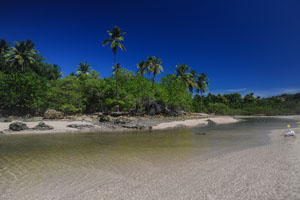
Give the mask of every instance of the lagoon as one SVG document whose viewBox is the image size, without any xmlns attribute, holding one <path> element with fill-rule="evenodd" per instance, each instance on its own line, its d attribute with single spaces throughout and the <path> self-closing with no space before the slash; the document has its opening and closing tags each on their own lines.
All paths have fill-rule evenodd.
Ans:
<svg viewBox="0 0 300 200">
<path fill-rule="evenodd" d="M 32 200 L 39 199 L 171 199 L 186 199 L 217 198 L 219 194 L 228 200 L 236 195 L 230 188 L 237 184 L 233 175 L 243 173 L 235 167 L 242 167 L 246 170 L 248 166 L 244 166 L 243 162 L 251 161 L 255 163 L 262 160 L 262 155 L 273 145 L 269 133 L 273 130 L 277 130 L 277 136 L 289 123 L 293 127 L 297 127 L 298 120 L 287 118 L 261 117 L 263 118 L 247 118 L 243 121 L 235 124 L 213 125 L 202 127 L 185 128 L 159 131 L 106 133 L 45 134 L 37 135 L 0 135 L 0 200 L 28 199 Z M 239 184 L 250 184 L 246 187 L 251 188 L 251 182 L 246 181 L 252 178 L 260 178 L 251 169 L 249 174 L 244 174 L 245 183 L 240 180 Z M 223 186 L 224 190 L 220 191 L 219 185 L 222 181 L 216 181 L 217 176 L 231 186 Z M 270 159 L 271 154 L 265 154 L 265 160 Z M 270 193 L 270 197 L 281 197 L 274 193 Z M 254 197 L 262 197 L 259 193 L 255 193 Z M 292 193 L 286 192 L 286 195 L 296 193 Z M 248 153 L 250 158 L 245 158 Z M 292 142 L 298 141 L 288 139 Z M 253 155 L 254 151 L 258 156 Z M 247 195 L 251 197 L 251 192 Z"/>
</svg>

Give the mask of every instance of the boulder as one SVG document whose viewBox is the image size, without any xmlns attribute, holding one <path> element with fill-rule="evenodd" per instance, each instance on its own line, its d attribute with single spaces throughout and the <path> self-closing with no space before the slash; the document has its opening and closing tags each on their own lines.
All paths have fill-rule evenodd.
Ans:
<svg viewBox="0 0 300 200">
<path fill-rule="evenodd" d="M 52 110 L 47 110 L 44 114 L 44 119 L 60 119 L 64 118 L 64 114 L 65 113 L 61 112 L 51 109 Z"/>
<path fill-rule="evenodd" d="M 71 125 L 67 125 L 67 127 L 79 129 L 94 128 L 94 126 L 89 124 L 69 124 Z"/>
<path fill-rule="evenodd" d="M 40 122 L 38 125 L 33 128 L 33 130 L 50 130 L 54 129 L 52 126 L 48 125 L 43 122 Z"/>
<path fill-rule="evenodd" d="M 99 122 L 109 122 L 110 120 L 110 118 L 108 116 L 102 115 L 99 120 Z"/>
<path fill-rule="evenodd" d="M 20 131 L 29 129 L 27 125 L 25 123 L 19 122 L 13 122 L 15 123 L 11 123 L 9 126 L 9 129 L 13 131 Z"/>
</svg>

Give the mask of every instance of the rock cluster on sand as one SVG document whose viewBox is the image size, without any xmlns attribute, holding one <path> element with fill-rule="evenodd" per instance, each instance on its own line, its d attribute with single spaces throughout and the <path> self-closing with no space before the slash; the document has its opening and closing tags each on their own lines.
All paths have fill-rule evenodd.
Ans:
<svg viewBox="0 0 300 200">
<path fill-rule="evenodd" d="M 33 130 L 51 130 L 55 128 L 51 126 L 44 123 L 45 122 L 40 122 L 38 125 L 33 128 Z"/>
<path fill-rule="evenodd" d="M 29 129 L 29 128 L 25 123 L 19 122 L 13 122 L 15 123 L 11 123 L 9 126 L 9 129 L 13 131 L 20 131 Z"/>
<path fill-rule="evenodd" d="M 89 124 L 69 124 L 71 125 L 67 125 L 67 127 L 79 129 L 94 128 L 94 126 Z"/>
<path fill-rule="evenodd" d="M 64 113 L 51 109 L 52 110 L 47 110 L 44 114 L 44 119 L 63 119 L 64 117 Z"/>
</svg>

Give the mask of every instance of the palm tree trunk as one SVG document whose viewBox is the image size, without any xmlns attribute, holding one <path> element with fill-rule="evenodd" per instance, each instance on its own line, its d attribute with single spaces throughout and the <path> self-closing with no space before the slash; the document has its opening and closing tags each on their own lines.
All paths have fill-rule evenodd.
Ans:
<svg viewBox="0 0 300 200">
<path fill-rule="evenodd" d="M 152 81 L 152 88 L 154 86 L 155 78 L 154 74 L 153 76 Z"/>
<path fill-rule="evenodd" d="M 201 91 L 201 111 L 202 113 L 203 101 L 203 95 Z"/>
<path fill-rule="evenodd" d="M 116 53 L 114 53 L 114 64 L 116 71 L 115 78 L 116 76 L 116 90 L 117 104 L 117 112 L 119 112 L 119 99 L 118 84 L 118 69 L 116 69 L 116 63 L 117 65 L 116 60 Z"/>
</svg>

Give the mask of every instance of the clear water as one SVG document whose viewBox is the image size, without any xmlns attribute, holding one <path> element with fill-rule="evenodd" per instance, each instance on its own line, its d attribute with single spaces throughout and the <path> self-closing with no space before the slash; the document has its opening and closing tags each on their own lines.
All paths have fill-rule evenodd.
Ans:
<svg viewBox="0 0 300 200">
<path fill-rule="evenodd" d="M 46 190 L 57 190 L 64 185 L 69 185 L 75 190 L 81 188 L 83 183 L 93 183 L 95 177 L 99 176 L 103 179 L 108 178 L 108 174 L 112 175 L 117 174 L 132 174 L 138 171 L 147 171 L 148 166 L 152 168 L 163 166 L 171 166 L 175 163 L 187 162 L 195 156 L 205 159 L 230 152 L 237 151 L 256 146 L 268 144 L 269 140 L 268 133 L 274 129 L 285 129 L 286 125 L 290 124 L 295 127 L 296 121 L 283 119 L 265 118 L 251 118 L 239 123 L 233 124 L 190 128 L 174 130 L 146 132 L 110 133 L 62 134 L 28 135 L 0 135 L 0 199 L 37 199 L 41 196 L 33 196 L 32 190 L 39 190 L 47 194 Z"/>
</svg>

